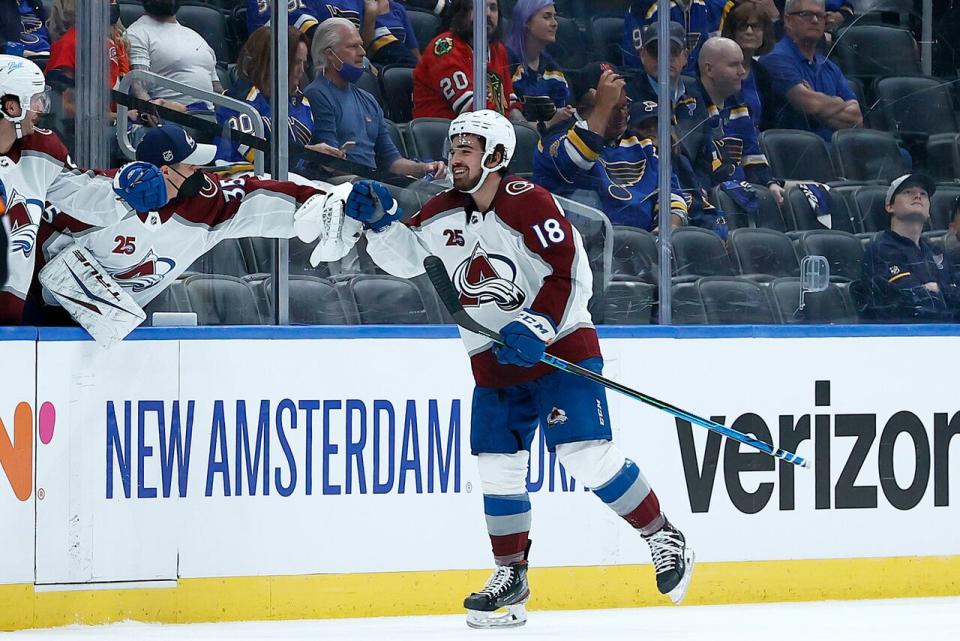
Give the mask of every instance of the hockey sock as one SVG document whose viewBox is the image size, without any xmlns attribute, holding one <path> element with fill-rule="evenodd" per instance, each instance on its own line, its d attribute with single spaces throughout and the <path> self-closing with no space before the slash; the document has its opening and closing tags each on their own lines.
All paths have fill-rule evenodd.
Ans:
<svg viewBox="0 0 960 641">
<path fill-rule="evenodd" d="M 484 495 L 484 508 L 489 536 L 491 540 L 494 558 L 497 565 L 507 565 L 524 560 L 528 542 L 528 538 L 531 522 L 531 507 L 528 494 L 525 492 L 521 494 L 509 495 Z"/>
<path fill-rule="evenodd" d="M 622 468 L 608 481 L 601 486 L 593 489 L 594 493 L 615 512 L 623 518 L 634 528 L 640 530 L 641 534 L 648 535 L 658 531 L 663 525 L 665 520 L 661 512 L 658 499 L 635 463 L 627 458 Z"/>
</svg>

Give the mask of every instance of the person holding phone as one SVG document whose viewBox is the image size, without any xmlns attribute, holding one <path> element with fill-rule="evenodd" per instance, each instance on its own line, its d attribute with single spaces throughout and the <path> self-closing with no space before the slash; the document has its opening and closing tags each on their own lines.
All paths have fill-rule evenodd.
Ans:
<svg viewBox="0 0 960 641">
<path fill-rule="evenodd" d="M 404 158 L 392 140 L 382 109 L 372 95 L 355 84 L 367 72 L 364 65 L 365 50 L 359 30 L 350 21 L 340 18 L 330 18 L 319 25 L 313 39 L 311 53 L 317 68 L 316 78 L 304 92 L 312 108 L 314 127 L 311 143 L 335 149 L 337 153 L 325 152 L 371 168 L 398 174 L 421 177 L 431 173 L 436 179 L 445 176 L 446 168 L 443 160 L 435 159 L 424 162 Z"/>
</svg>

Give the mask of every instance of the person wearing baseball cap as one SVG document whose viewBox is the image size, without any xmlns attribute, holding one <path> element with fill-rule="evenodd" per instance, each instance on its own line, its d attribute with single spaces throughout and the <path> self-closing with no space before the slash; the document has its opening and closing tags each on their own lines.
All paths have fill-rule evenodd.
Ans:
<svg viewBox="0 0 960 641">
<path fill-rule="evenodd" d="M 858 287 L 863 296 L 861 311 L 865 318 L 881 322 L 954 322 L 960 310 L 960 289 L 954 277 L 953 265 L 943 251 L 932 246 L 922 235 L 924 227 L 930 220 L 930 197 L 935 192 L 936 186 L 932 179 L 924 174 L 912 173 L 893 180 L 887 190 L 885 207 L 890 216 L 890 228 L 878 235 L 865 251 L 862 266 L 862 276 Z"/>
<path fill-rule="evenodd" d="M 198 144 L 184 129 L 175 125 L 167 124 L 159 127 L 150 128 L 138 145 L 136 151 L 137 160 L 151 163 L 159 167 L 165 179 L 170 201 L 177 197 L 184 198 L 197 195 L 207 182 L 199 167 L 211 163 L 216 155 L 217 147 L 209 144 Z"/>
</svg>

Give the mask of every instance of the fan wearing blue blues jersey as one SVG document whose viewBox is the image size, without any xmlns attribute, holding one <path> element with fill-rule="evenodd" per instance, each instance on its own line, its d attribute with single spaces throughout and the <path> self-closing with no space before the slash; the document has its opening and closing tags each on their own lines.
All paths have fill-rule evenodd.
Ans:
<svg viewBox="0 0 960 641">
<path fill-rule="evenodd" d="M 733 0 L 670 0 L 670 21 L 681 23 L 687 35 L 687 47 L 689 55 L 685 73 L 695 73 L 697 59 L 701 46 L 712 33 L 719 31 L 724 13 L 734 5 Z M 621 45 L 623 52 L 624 66 L 632 68 L 641 68 L 639 52 L 644 44 L 641 37 L 644 26 L 658 22 L 658 0 L 632 0 L 625 16 L 624 33 Z"/>
<path fill-rule="evenodd" d="M 238 80 L 225 95 L 250 104 L 260 114 L 264 127 L 264 133 L 269 138 L 272 132 L 270 89 L 271 83 L 271 27 L 265 26 L 255 31 L 248 39 L 238 57 L 237 68 Z M 290 27 L 288 35 L 289 100 L 288 126 L 292 156 L 296 156 L 298 151 L 310 142 L 314 127 L 310 104 L 299 88 L 304 75 L 308 49 L 305 39 L 294 27 Z M 217 159 L 233 162 L 253 159 L 253 149 L 221 136 L 217 141 Z M 217 122 L 244 133 L 255 133 L 248 115 L 221 106 L 216 109 Z"/>
<path fill-rule="evenodd" d="M 402 64 L 406 66 L 415 66 L 420 58 L 420 50 L 416 35 L 405 8 L 402 4 L 393 0 L 378 0 L 373 40 L 366 45 L 368 56 L 372 62 L 384 66 L 388 64 Z"/>
<path fill-rule="evenodd" d="M 710 127 L 713 135 L 707 142 L 708 148 L 698 155 L 695 162 L 699 180 L 705 189 L 728 180 L 743 181 L 767 186 L 779 205 L 783 203 L 784 193 L 780 182 L 773 177 L 768 163 L 759 143 L 759 131 L 741 92 L 742 82 L 746 74 L 741 47 L 734 41 L 720 36 L 710 39 L 704 44 L 699 61 L 700 75 L 700 92 L 706 99 Z"/>
<path fill-rule="evenodd" d="M 553 0 L 520 0 L 514 7 L 511 30 L 506 42 L 514 91 L 522 103 L 527 96 L 545 96 L 550 99 L 556 108 L 555 115 L 544 123 L 548 129 L 574 116 L 571 91 L 566 77 L 556 61 L 547 53 L 546 47 L 556 41 L 558 25 L 556 11 Z"/>
<path fill-rule="evenodd" d="M 623 79 L 610 64 L 594 63 L 582 69 L 575 84 L 579 98 L 577 106 L 578 117 L 558 126 L 543 139 L 534 158 L 534 181 L 555 194 L 581 199 L 579 192 L 585 191 L 598 200 L 596 204 L 610 219 L 613 224 L 629 225 L 652 231 L 657 228 L 657 220 L 659 160 L 654 142 L 647 138 L 640 138 L 627 129 L 629 102 L 625 92 Z M 673 228 L 685 224 L 687 217 L 687 204 L 682 194 L 676 174 L 671 176 L 671 220 Z"/>
<path fill-rule="evenodd" d="M 0 10 L 0 52 L 23 57 L 42 65 L 49 59 L 51 50 L 51 37 L 45 24 L 47 17 L 45 8 L 40 0 L 7 0 L 0 3 L 4 5 Z"/>
<path fill-rule="evenodd" d="M 334 17 L 345 18 L 354 24 L 360 31 L 365 43 L 372 42 L 374 38 L 375 24 L 378 8 L 378 0 L 288 0 L 288 23 L 307 36 L 308 42 L 312 40 L 315 28 L 326 19 Z M 258 28 L 265 25 L 269 21 L 271 12 L 271 0 L 247 0 L 247 20 L 248 32 L 252 34 Z"/>
</svg>

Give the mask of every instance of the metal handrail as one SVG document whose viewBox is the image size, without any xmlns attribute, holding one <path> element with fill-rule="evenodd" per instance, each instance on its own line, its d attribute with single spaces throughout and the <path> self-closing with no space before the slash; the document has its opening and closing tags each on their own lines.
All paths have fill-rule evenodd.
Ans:
<svg viewBox="0 0 960 641">
<path fill-rule="evenodd" d="M 260 113 L 248 103 L 223 95 L 199 89 L 164 77 L 142 69 L 131 70 L 119 83 L 119 92 L 129 94 L 132 83 L 141 81 L 166 88 L 249 116 L 256 136 L 264 139 L 265 130 Z M 135 149 L 130 142 L 127 124 L 127 106 L 117 103 L 117 114 L 116 135 L 120 149 L 125 156 L 131 159 L 135 159 Z M 259 176 L 264 174 L 264 155 L 262 151 L 254 149 L 254 173 Z"/>
</svg>

